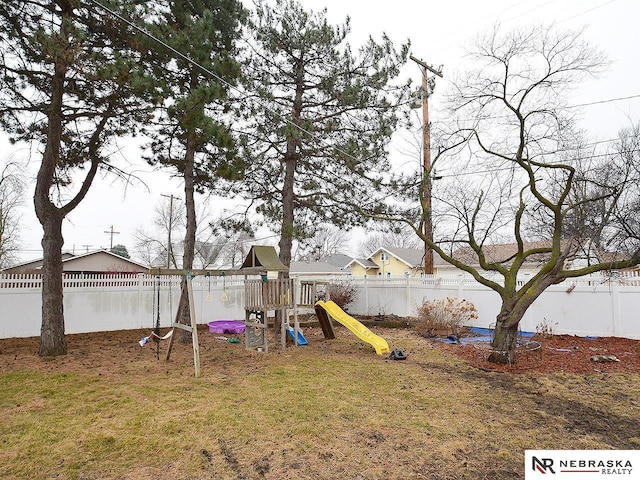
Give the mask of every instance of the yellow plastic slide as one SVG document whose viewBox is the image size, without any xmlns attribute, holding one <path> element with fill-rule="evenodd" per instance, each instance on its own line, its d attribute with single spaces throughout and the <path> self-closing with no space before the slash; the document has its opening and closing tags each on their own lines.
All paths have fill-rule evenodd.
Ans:
<svg viewBox="0 0 640 480">
<path fill-rule="evenodd" d="M 386 340 L 370 331 L 367 327 L 343 311 L 338 305 L 331 301 L 326 302 L 322 301 L 318 301 L 315 305 L 322 308 L 335 320 L 346 327 L 360 339 L 372 345 L 378 355 L 388 354 L 390 350 Z"/>
</svg>

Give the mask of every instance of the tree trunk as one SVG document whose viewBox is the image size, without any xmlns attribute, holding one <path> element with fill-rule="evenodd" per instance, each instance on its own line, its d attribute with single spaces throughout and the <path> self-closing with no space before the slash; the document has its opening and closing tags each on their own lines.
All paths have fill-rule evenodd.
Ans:
<svg viewBox="0 0 640 480">
<path fill-rule="evenodd" d="M 62 247 L 64 242 L 62 234 L 62 222 L 66 213 L 54 205 L 50 198 L 50 191 L 54 183 L 56 167 L 60 162 L 60 153 L 62 134 L 62 110 L 65 80 L 68 64 L 64 49 L 68 48 L 68 31 L 67 18 L 72 17 L 72 10 L 69 4 L 63 2 L 61 15 L 60 40 L 63 52 L 55 57 L 54 72 L 51 81 L 51 104 L 48 112 L 47 139 L 40 167 L 38 171 L 34 196 L 35 211 L 44 231 L 42 242 L 43 254 L 42 315 L 41 334 L 39 356 L 50 356 L 65 355 L 67 351 L 63 310 L 62 263 Z"/>
<path fill-rule="evenodd" d="M 507 285 L 512 287 L 501 293 L 502 299 L 501 309 L 497 317 L 493 338 L 491 343 L 493 350 L 489 357 L 489 361 L 502 364 L 512 364 L 516 362 L 516 350 L 519 325 L 527 310 L 540 295 L 551 285 L 557 283 L 560 279 L 556 275 L 559 264 L 554 270 L 543 276 L 537 278 L 535 282 L 524 286 L 516 292 L 515 288 L 517 277 L 506 278 Z"/>
<path fill-rule="evenodd" d="M 281 234 L 279 244 L 279 257 L 281 261 L 285 266 L 290 267 L 292 256 L 292 247 L 294 232 L 294 191 L 296 162 L 297 158 L 296 151 L 296 144 L 293 139 L 289 139 L 287 143 L 287 152 L 285 156 L 285 177 L 283 187 L 283 214 L 281 226 Z M 274 330 L 277 342 L 278 333 L 284 320 L 281 309 L 275 312 Z M 289 271 L 279 272 L 279 278 L 284 279 L 289 278 Z"/>
<path fill-rule="evenodd" d="M 511 364 L 516 363 L 516 350 L 519 325 L 527 310 L 552 281 L 552 276 L 539 278 L 540 281 L 524 290 L 517 291 L 513 291 L 503 296 L 502 301 L 501 310 L 497 316 L 493 339 L 491 345 L 493 350 L 489 357 L 489 361 L 501 364 Z"/>
<path fill-rule="evenodd" d="M 512 364 L 516 362 L 516 352 L 518 329 L 519 322 L 521 318 L 515 321 L 510 314 L 504 315 L 502 313 L 498 315 L 491 346 L 492 350 L 488 359 L 491 362 L 501 364 Z"/>
<path fill-rule="evenodd" d="M 292 128 L 287 135 L 286 150 L 284 157 L 285 174 L 282 193 L 282 212 L 281 235 L 279 243 L 279 257 L 283 264 L 289 267 L 292 259 L 292 246 L 295 230 L 295 176 L 298 159 L 300 155 L 300 142 L 298 138 L 299 133 Z M 291 121 L 296 125 L 302 125 L 302 99 L 304 91 L 304 70 L 300 64 L 296 72 L 296 92 L 293 104 Z M 282 277 L 288 277 L 288 272 L 283 272 Z"/>
<path fill-rule="evenodd" d="M 279 258 L 286 267 L 290 267 L 292 256 L 292 247 L 295 230 L 295 176 L 299 155 L 300 143 L 295 130 L 291 130 L 287 136 L 286 151 L 284 156 L 285 172 L 282 194 L 282 212 L 281 235 L 279 243 Z M 304 90 L 303 77 L 303 69 L 299 66 L 297 70 L 297 86 L 292 111 L 292 120 L 294 124 L 301 125 L 302 97 Z M 282 310 L 277 310 L 275 316 L 275 328 L 276 338 L 284 320 Z M 279 279 L 289 278 L 289 270 L 279 273 Z"/>
<path fill-rule="evenodd" d="M 292 245 L 294 233 L 294 188 L 296 160 L 295 155 L 295 145 L 289 146 L 294 141 L 289 141 L 287 148 L 287 155 L 285 161 L 285 175 L 283 187 L 282 204 L 282 213 L 281 234 L 279 244 L 279 257 L 284 265 L 290 266 L 292 255 Z"/>
<path fill-rule="evenodd" d="M 194 194 L 194 182 L 195 142 L 191 137 L 187 139 L 183 175 L 184 179 L 186 218 L 186 231 L 184 240 L 183 263 L 183 269 L 189 270 L 193 268 L 193 263 L 195 254 L 196 220 L 196 216 Z M 186 278 L 183 283 L 179 305 L 178 316 L 180 323 L 186 324 L 190 324 L 190 317 L 189 304 L 186 286 Z M 191 334 L 180 329 L 179 340 L 184 343 L 191 343 Z"/>
<path fill-rule="evenodd" d="M 62 234 L 62 221 L 64 217 L 56 213 L 50 213 L 43 224 L 44 234 L 41 244 L 43 249 L 43 266 L 42 303 L 42 319 L 39 352 L 39 356 L 51 356 L 64 355 L 68 352 L 65 337 L 65 327 L 63 309 L 63 280 L 62 247 L 64 242 Z"/>
</svg>

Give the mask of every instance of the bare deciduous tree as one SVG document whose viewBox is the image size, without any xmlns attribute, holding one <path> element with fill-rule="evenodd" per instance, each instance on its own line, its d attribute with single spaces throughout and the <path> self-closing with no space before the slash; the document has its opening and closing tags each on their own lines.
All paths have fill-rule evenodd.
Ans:
<svg viewBox="0 0 640 480">
<path fill-rule="evenodd" d="M 154 206 L 153 230 L 149 231 L 142 228 L 137 229 L 135 233 L 136 248 L 140 253 L 144 262 L 152 266 L 167 266 L 167 268 L 179 268 L 176 253 L 176 245 L 179 245 L 184 237 L 185 208 L 183 203 L 166 201 Z M 178 253 L 182 248 L 178 248 Z"/>
<path fill-rule="evenodd" d="M 348 239 L 348 233 L 344 230 L 329 224 L 323 224 L 316 227 L 313 236 L 305 241 L 301 248 L 301 252 L 297 258 L 302 261 L 316 261 L 323 257 L 344 252 L 347 248 Z"/>
<path fill-rule="evenodd" d="M 172 207 L 170 201 L 164 201 L 154 207 L 155 214 L 153 221 L 154 226 L 152 230 L 138 229 L 135 234 L 136 242 L 136 249 L 144 261 L 151 266 L 167 266 L 175 269 L 184 268 L 181 262 L 181 254 L 184 249 L 183 242 L 185 227 L 185 207 L 183 202 L 173 201 Z M 205 201 L 196 211 L 199 222 L 196 226 L 196 232 L 194 248 L 194 262 L 191 268 L 206 268 L 228 266 L 232 266 L 242 261 L 248 250 L 247 246 L 254 236 L 244 231 L 221 231 L 218 225 L 223 222 L 212 220 Z"/>
<path fill-rule="evenodd" d="M 13 162 L 6 162 L 0 173 L 0 268 L 7 267 L 17 259 L 16 255 L 19 248 L 19 232 L 20 218 L 18 209 L 23 203 L 22 198 L 24 187 L 24 183 L 19 173 L 19 166 Z"/>
<path fill-rule="evenodd" d="M 529 306 L 550 286 L 568 279 L 606 270 L 626 268 L 640 263 L 636 226 L 632 224 L 637 215 L 630 215 L 630 197 L 637 196 L 637 178 L 622 159 L 616 168 L 609 167 L 607 175 L 602 174 L 604 167 L 587 168 L 582 154 L 584 143 L 574 129 L 574 122 L 567 108 L 568 93 L 582 78 L 600 73 L 608 64 L 603 55 L 584 41 L 580 33 L 561 31 L 554 28 L 534 27 L 527 30 L 501 34 L 498 28 L 479 41 L 469 60 L 476 67 L 458 82 L 450 98 L 450 106 L 459 126 L 446 140 L 456 149 L 438 148 L 433 165 L 447 161 L 448 170 L 457 172 L 449 187 L 434 191 L 439 240 L 427 242 L 441 257 L 499 294 L 502 301 L 493 338 L 491 360 L 499 363 L 514 362 L 518 326 Z M 416 209 L 389 209 L 385 214 L 372 216 L 401 219 L 410 224 L 423 239 L 422 222 L 415 223 Z M 518 275 L 524 263 L 538 261 L 538 272 L 519 282 Z M 500 253 L 492 244 L 507 241 L 514 246 L 509 253 Z M 601 258 L 589 255 L 586 262 L 580 257 L 590 245 L 598 248 Z M 413 191 L 417 198 L 424 190 L 419 180 Z M 417 210 L 418 217 L 425 219 L 423 200 Z M 423 172 L 421 179 L 429 181 L 431 172 Z M 544 242 L 529 242 L 535 235 Z"/>
</svg>

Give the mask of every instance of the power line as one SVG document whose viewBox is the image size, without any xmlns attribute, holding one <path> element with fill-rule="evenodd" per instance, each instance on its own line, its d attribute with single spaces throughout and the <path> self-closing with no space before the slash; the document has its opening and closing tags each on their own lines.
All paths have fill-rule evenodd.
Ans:
<svg viewBox="0 0 640 480">
<path fill-rule="evenodd" d="M 199 69 L 204 73 L 212 77 L 229 89 L 238 94 L 238 100 L 245 103 L 249 101 L 247 98 L 247 93 L 232 84 L 212 71 L 189 57 L 152 34 L 114 11 L 103 5 L 96 0 L 86 0 L 104 11 L 123 22 L 138 32 L 154 41 L 170 51 L 186 62 Z M 275 116 L 290 126 L 307 135 L 311 138 L 331 147 L 337 152 L 357 162 L 360 160 L 341 149 L 332 145 L 323 139 L 318 137 L 313 133 L 281 115 L 280 113 L 261 103 L 256 100 L 252 100 L 267 112 Z"/>
<path fill-rule="evenodd" d="M 126 24 L 138 32 L 146 36 L 190 64 L 199 69 L 239 95 L 238 99 L 242 102 L 247 102 L 246 96 L 246 92 L 238 88 L 215 73 L 155 36 L 119 14 L 105 6 L 96 0 L 86 0 Z M 313 133 L 290 120 L 284 117 L 278 112 L 260 102 L 253 100 L 257 104 L 261 106 L 265 111 L 274 115 L 284 122 L 312 138 L 328 146 L 328 143 L 323 139 L 318 137 Z M 601 100 L 568 106 L 565 108 L 576 108 L 590 106 L 640 98 L 640 94 Z M 609 1 L 588 9 L 582 11 L 561 21 L 563 22 L 584 14 L 606 5 L 614 2 L 616 0 L 609 0 Z M 490 170 L 464 173 L 448 174 L 440 175 L 444 177 L 458 175 L 467 175 L 494 172 L 504 170 L 509 170 L 504 168 Z M 550 2 L 545 3 L 509 19 L 511 20 L 519 17 L 543 7 Z M 333 146 L 336 151 L 353 160 L 357 161 L 359 160 L 347 152 Z M 583 160 L 589 158 L 594 158 L 604 156 L 602 155 L 596 155 L 589 157 L 583 157 L 575 160 Z M 502 118 L 509 118 L 506 116 L 497 116 L 493 117 L 487 117 L 486 120 Z M 249 42 L 244 40 L 252 47 Z"/>
<path fill-rule="evenodd" d="M 635 94 L 623 97 L 618 97 L 600 100 L 593 101 L 580 104 L 573 105 L 569 105 L 561 108 L 566 109 L 571 109 L 592 106 L 610 103 L 627 100 L 631 100 L 635 99 L 640 98 L 640 94 Z M 513 117 L 513 115 L 489 115 L 481 117 L 483 121 L 504 119 Z M 464 121 L 475 121 L 478 119 L 472 118 L 461 118 L 457 120 Z"/>
<path fill-rule="evenodd" d="M 495 173 L 503 171 L 508 171 L 513 169 L 515 167 L 513 165 L 506 167 L 498 167 L 489 169 L 467 172 L 445 173 L 438 172 L 438 178 L 446 178 L 463 176 L 474 175 L 480 175 L 490 173 Z M 585 160 L 589 160 L 597 158 L 603 158 L 611 156 L 607 153 L 605 154 L 597 154 L 567 159 L 564 163 L 573 163 Z"/>
<path fill-rule="evenodd" d="M 552 0 L 547 0 L 545 2 L 535 6 L 523 12 L 518 13 L 516 12 L 512 15 L 505 18 L 497 17 L 498 19 L 493 12 L 476 21 L 475 24 L 489 20 L 493 22 L 508 23 L 525 16 L 531 17 L 532 13 L 543 8 L 552 3 L 559 3 Z M 600 8 L 616 1 L 617 0 L 609 0 L 593 7 L 584 9 L 568 17 L 563 18 L 554 22 L 557 24 L 566 22 Z M 439 49 L 439 52 L 446 51 L 456 46 L 459 42 L 449 41 L 455 37 L 455 33 L 451 33 L 443 38 L 449 42 Z M 515 9 L 524 3 L 530 4 L 530 1 L 521 1 L 513 5 L 512 5 L 502 10 L 502 14 Z M 450 79 L 446 79 L 443 81 L 450 81 Z"/>
<path fill-rule="evenodd" d="M 545 155 L 551 155 L 575 151 L 578 151 L 584 148 L 620 141 L 620 140 L 635 139 L 636 137 L 632 135 L 628 136 L 621 136 L 616 138 L 591 142 L 575 147 L 569 147 L 548 152 L 545 152 Z M 438 169 L 438 179 L 462 175 L 466 175 L 488 173 L 499 171 L 510 170 L 507 167 L 490 170 L 484 170 L 475 172 L 461 173 L 442 173 Z M 574 159 L 570 159 L 567 161 L 578 161 L 607 156 L 610 154 L 599 154 L 595 155 L 579 157 Z"/>
<path fill-rule="evenodd" d="M 95 0 L 87 0 L 87 1 L 104 10 L 116 18 L 125 23 L 140 33 L 146 36 L 197 68 L 206 74 L 211 76 L 229 89 L 237 93 L 239 101 L 246 102 L 246 92 L 240 89 L 215 73 L 155 36 L 124 17 Z M 317 140 L 322 143 L 327 144 L 325 140 L 316 136 L 315 134 L 284 117 L 278 112 L 255 100 L 253 101 L 259 105 L 266 111 L 276 116 L 289 125 Z M 640 94 L 636 94 L 627 96 L 601 100 L 568 106 L 565 108 L 576 108 L 633 99 L 640 98 Z M 606 5 L 616 0 L 610 0 L 610 1 L 579 13 L 569 18 L 573 18 Z M 338 148 L 334 147 L 336 151 L 354 160 L 358 160 L 349 153 Z M 519 15 L 520 16 L 543 7 L 550 1 Z M 485 118 L 488 120 L 502 118 L 509 118 L 506 116 L 493 116 Z M 243 40 L 255 51 L 255 47 L 246 39 Z"/>
<path fill-rule="evenodd" d="M 607 5 L 615 2 L 617 0 L 609 0 L 590 8 L 582 11 L 577 14 L 570 17 L 568 17 L 560 21 L 559 23 L 562 23 L 595 10 Z"/>
<path fill-rule="evenodd" d="M 568 21 L 596 10 L 617 1 L 618 0 L 608 0 L 589 8 L 585 8 L 577 13 L 554 22 L 556 24 L 564 23 Z M 521 17 L 529 14 L 544 7 L 549 4 L 554 2 L 551 0 L 534 7 L 526 11 L 505 19 L 504 22 L 510 22 Z M 568 107 L 566 108 L 575 108 L 583 106 L 587 106 L 614 101 L 638 98 L 640 95 L 632 95 L 632 96 L 609 100 L 592 102 Z M 448 50 L 456 45 L 457 43 L 451 42 L 439 49 L 440 52 Z M 503 13 L 520 5 L 526 2 L 520 2 L 503 10 Z M 445 78 L 444 82 L 452 82 L 451 78 Z M 484 20 L 490 19 L 495 17 L 486 17 Z"/>
<path fill-rule="evenodd" d="M 588 106 L 603 104 L 632 99 L 640 98 L 640 94 L 635 94 L 637 95 L 632 95 L 624 97 L 618 97 L 604 100 L 596 101 L 580 104 L 569 106 L 565 108 L 577 108 L 581 107 Z"/>
</svg>

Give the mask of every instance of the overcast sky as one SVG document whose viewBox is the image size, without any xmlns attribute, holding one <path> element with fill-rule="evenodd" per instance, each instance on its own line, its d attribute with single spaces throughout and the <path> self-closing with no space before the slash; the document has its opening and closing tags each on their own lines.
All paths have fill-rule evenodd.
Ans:
<svg viewBox="0 0 640 480">
<path fill-rule="evenodd" d="M 613 139 L 620 129 L 640 120 L 640 89 L 638 59 L 640 4 L 637 0 L 492 0 L 481 2 L 474 0 L 451 0 L 443 2 L 426 2 L 414 0 L 373 1 L 327 0 L 301 0 L 305 8 L 320 9 L 326 5 L 331 23 L 341 23 L 347 15 L 351 17 L 352 32 L 350 43 L 357 48 L 370 34 L 375 38 L 385 31 L 396 44 L 411 40 L 413 54 L 436 66 L 444 65 L 444 79 L 438 79 L 437 89 L 431 100 L 430 117 L 437 116 L 438 95 L 445 90 L 457 71 L 462 70 L 464 48 L 479 34 L 485 32 L 497 22 L 507 29 L 539 23 L 555 23 L 559 28 L 584 29 L 586 38 L 605 52 L 613 60 L 610 69 L 602 78 L 584 83 L 575 93 L 573 104 L 599 103 L 584 107 L 582 125 L 594 140 Z M 114 243 L 124 244 L 135 257 L 134 234 L 137 227 L 150 227 L 153 219 L 154 206 L 162 200 L 161 194 L 181 195 L 182 184 L 165 172 L 156 172 L 139 160 L 136 149 L 123 149 L 130 162 L 137 163 L 136 174 L 144 178 L 147 188 L 141 185 L 125 187 L 122 182 L 102 177 L 97 179 L 83 202 L 68 218 L 64 225 L 65 251 L 81 252 L 109 246 L 110 236 L 106 233 L 112 226 L 120 234 L 114 235 Z M 30 167 L 31 174 L 22 220 L 20 258 L 26 260 L 41 256 L 40 242 L 42 231 L 33 211 L 33 190 L 38 158 L 32 158 Z M 421 80 L 418 66 L 408 65 L 402 74 L 412 76 L 417 83 Z M 392 156 L 400 157 L 406 149 L 399 146 L 392 148 Z M 18 158 L 22 153 L 11 146 L 2 149 Z M 215 205 L 209 208 L 215 213 Z M 9 157 L 0 157 L 1 162 Z"/>
</svg>

